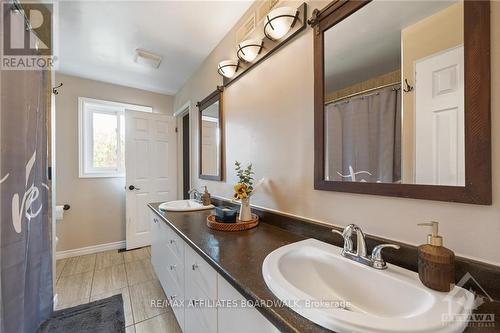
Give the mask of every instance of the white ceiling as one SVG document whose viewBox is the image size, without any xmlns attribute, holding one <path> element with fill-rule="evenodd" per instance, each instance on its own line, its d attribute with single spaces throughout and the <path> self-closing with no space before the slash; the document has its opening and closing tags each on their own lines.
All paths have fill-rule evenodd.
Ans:
<svg viewBox="0 0 500 333">
<path fill-rule="evenodd" d="M 400 68 L 401 48 L 401 30 L 457 2 L 456 0 L 430 1 L 391 1 L 377 0 L 370 3 L 355 13 L 325 32 L 325 92 L 331 92 Z"/>
<path fill-rule="evenodd" d="M 175 94 L 249 7 L 252 1 L 60 1 L 59 6 L 59 55 L 60 63 L 59 71 L 67 74 L 162 93 Z M 161 55 L 163 59 L 159 69 L 149 68 L 134 62 L 135 51 L 137 47 Z"/>
</svg>

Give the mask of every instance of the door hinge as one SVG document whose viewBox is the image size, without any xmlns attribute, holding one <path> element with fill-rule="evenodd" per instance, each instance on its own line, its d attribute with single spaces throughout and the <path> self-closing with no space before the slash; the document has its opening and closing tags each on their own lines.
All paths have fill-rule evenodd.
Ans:
<svg viewBox="0 0 500 333">
<path fill-rule="evenodd" d="M 175 130 L 176 133 L 178 133 L 178 127 L 176 127 Z"/>
</svg>

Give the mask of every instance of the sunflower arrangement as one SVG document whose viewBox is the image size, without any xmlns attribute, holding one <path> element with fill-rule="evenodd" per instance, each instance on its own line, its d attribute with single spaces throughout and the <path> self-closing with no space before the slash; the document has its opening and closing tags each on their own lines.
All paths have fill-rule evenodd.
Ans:
<svg viewBox="0 0 500 333">
<path fill-rule="evenodd" d="M 254 173 L 252 169 L 252 164 L 250 164 L 245 168 L 242 167 L 240 162 L 235 161 L 235 167 L 236 173 L 240 181 L 234 186 L 234 198 L 239 200 L 246 199 L 250 197 L 254 189 L 253 185 L 254 181 L 253 177 Z"/>
</svg>

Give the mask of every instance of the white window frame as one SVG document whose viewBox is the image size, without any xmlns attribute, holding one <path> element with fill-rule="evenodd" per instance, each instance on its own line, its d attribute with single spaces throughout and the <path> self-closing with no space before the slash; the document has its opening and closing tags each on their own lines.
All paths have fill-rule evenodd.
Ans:
<svg viewBox="0 0 500 333">
<path fill-rule="evenodd" d="M 113 114 L 117 116 L 117 130 L 118 134 L 117 147 L 117 161 L 121 161 L 121 155 L 124 150 L 119 139 L 121 130 L 121 125 L 120 116 L 125 116 L 126 110 L 145 112 L 153 112 L 152 107 L 129 104 L 95 99 L 83 97 L 78 97 L 78 106 L 79 160 L 79 178 L 121 178 L 125 177 L 125 165 L 118 165 L 118 168 L 94 168 L 92 164 L 93 162 L 93 140 L 92 117 L 94 113 Z"/>
</svg>

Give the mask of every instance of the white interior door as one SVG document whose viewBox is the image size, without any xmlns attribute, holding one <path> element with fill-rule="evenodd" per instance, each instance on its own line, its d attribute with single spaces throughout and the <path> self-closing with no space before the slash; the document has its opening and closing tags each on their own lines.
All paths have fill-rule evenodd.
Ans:
<svg viewBox="0 0 500 333">
<path fill-rule="evenodd" d="M 174 117 L 159 114 L 126 110 L 125 114 L 126 142 L 125 147 L 126 189 L 126 248 L 130 249 L 150 245 L 151 241 L 149 211 L 147 204 L 153 202 L 163 202 L 177 199 L 177 147 Z"/>
<path fill-rule="evenodd" d="M 217 141 L 218 137 L 217 130 L 218 132 L 218 122 L 212 121 L 202 120 L 202 136 L 201 140 L 202 148 L 202 174 L 207 175 L 218 175 L 218 158 L 219 156 L 217 147 L 219 146 Z"/>
<path fill-rule="evenodd" d="M 428 184 L 465 186 L 464 137 L 464 56 L 463 45 L 417 61 L 415 66 L 416 74 L 415 152 L 416 152 L 415 178 L 417 184 Z"/>
</svg>

